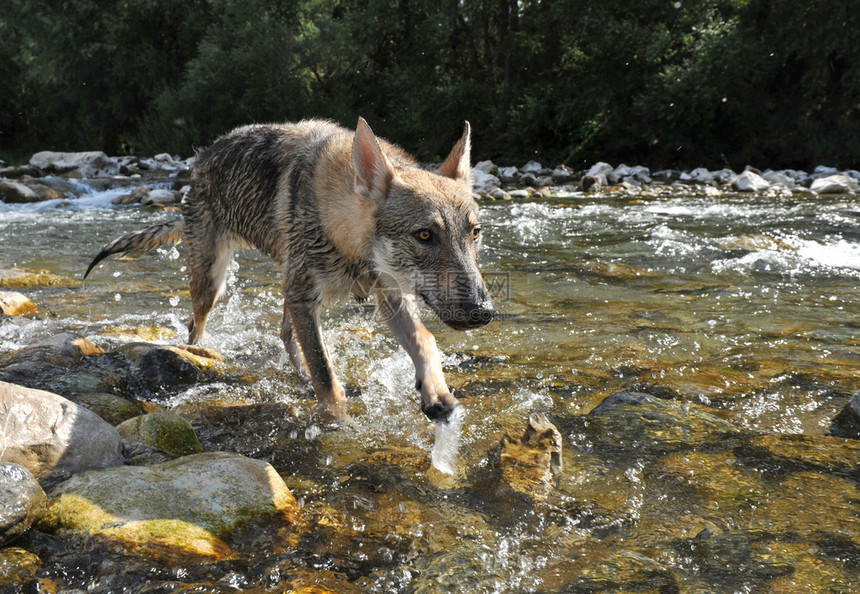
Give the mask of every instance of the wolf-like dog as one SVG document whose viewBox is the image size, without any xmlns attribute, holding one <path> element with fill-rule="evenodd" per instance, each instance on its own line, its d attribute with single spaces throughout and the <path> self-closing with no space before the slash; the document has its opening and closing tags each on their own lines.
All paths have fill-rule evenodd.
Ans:
<svg viewBox="0 0 860 594">
<path fill-rule="evenodd" d="M 241 126 L 199 152 L 192 168 L 192 191 L 181 204 L 182 218 L 123 235 L 104 247 L 88 267 L 84 279 L 98 262 L 112 254 L 151 249 L 170 242 L 185 242 L 193 313 L 188 325 L 190 344 L 203 339 L 207 316 L 224 290 L 228 266 L 236 249 L 254 247 L 273 259 L 282 276 L 284 313 L 281 335 L 291 361 L 303 381 L 310 381 L 320 404 L 333 416 L 345 416 L 345 392 L 333 371 L 322 339 L 318 311 L 322 304 L 352 296 L 362 300 L 374 294 L 379 313 L 414 363 L 422 411 L 432 420 L 446 420 L 457 403 L 446 384 L 435 339 L 419 320 L 416 297 L 424 301 L 446 325 L 461 331 L 489 324 L 495 314 L 493 302 L 475 262 L 481 238 L 477 204 L 471 196 L 469 124 L 437 171 L 424 170 L 402 148 L 376 137 L 362 117 L 353 132 L 321 119 L 294 123 Z"/>
</svg>

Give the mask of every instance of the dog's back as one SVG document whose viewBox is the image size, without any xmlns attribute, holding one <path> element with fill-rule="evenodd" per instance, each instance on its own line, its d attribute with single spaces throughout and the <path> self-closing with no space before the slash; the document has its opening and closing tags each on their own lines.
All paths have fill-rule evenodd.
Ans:
<svg viewBox="0 0 860 594">
<path fill-rule="evenodd" d="M 350 134 L 344 129 L 327 121 L 311 120 L 292 124 L 250 125 L 235 129 L 198 153 L 192 174 L 194 192 L 183 206 L 183 214 L 194 219 L 194 225 L 186 225 L 186 233 L 212 232 L 254 247 L 281 263 L 285 257 L 283 239 L 273 232 L 278 228 L 278 195 L 300 193 L 298 178 L 315 167 L 320 152 L 332 136 Z M 282 222 L 291 213 L 280 213 Z"/>
</svg>

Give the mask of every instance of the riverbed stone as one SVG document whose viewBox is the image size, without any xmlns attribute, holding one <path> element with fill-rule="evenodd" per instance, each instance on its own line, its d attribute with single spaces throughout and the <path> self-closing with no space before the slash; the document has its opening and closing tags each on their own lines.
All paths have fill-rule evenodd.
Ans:
<svg viewBox="0 0 860 594">
<path fill-rule="evenodd" d="M 0 180 L 0 201 L 8 203 L 26 203 L 37 202 L 41 200 L 38 194 L 26 184 L 18 181 Z"/>
<path fill-rule="evenodd" d="M 37 287 L 55 286 L 59 287 L 74 286 L 79 283 L 75 280 L 55 274 L 47 270 L 38 270 L 22 268 L 13 268 L 9 269 L 0 269 L 0 289 L 21 289 Z"/>
<path fill-rule="evenodd" d="M 128 552 L 164 559 L 201 558 L 226 559 L 234 555 L 227 540 L 232 532 L 246 522 L 263 517 L 290 525 L 299 524 L 300 518 L 296 501 L 276 471 L 266 462 L 224 452 L 213 452 L 187 456 L 158 465 L 145 467 L 127 466 L 78 474 L 54 488 L 47 512 L 38 527 L 50 533 L 71 534 L 115 544 Z"/>
<path fill-rule="evenodd" d="M 72 171 L 78 172 L 84 178 L 113 176 L 120 174 L 120 166 L 116 159 L 110 158 L 102 151 L 66 152 L 41 151 L 33 155 L 30 160 L 30 164 L 43 170 L 58 173 L 66 173 Z"/>
<path fill-rule="evenodd" d="M 129 419 L 115 427 L 127 446 L 136 447 L 143 446 L 157 450 L 174 458 L 186 455 L 202 452 L 202 447 L 190 423 L 179 415 L 168 411 L 156 411 Z"/>
<path fill-rule="evenodd" d="M 205 374 L 216 372 L 223 369 L 223 358 L 213 350 L 190 345 L 164 346 L 145 343 L 130 343 L 121 346 L 119 350 L 132 364 L 132 369 L 148 388 L 153 389 L 197 383 Z"/>
<path fill-rule="evenodd" d="M 35 576 L 42 563 L 40 558 L 35 554 L 25 549 L 14 546 L 0 548 L 0 587 L 16 588 L 9 592 L 22 591 L 24 584 Z"/>
<path fill-rule="evenodd" d="M 29 362 L 52 365 L 69 368 L 78 364 L 86 357 L 101 356 L 106 352 L 86 338 L 70 333 L 61 333 L 42 340 L 35 344 L 24 347 L 13 352 L 0 362 L 0 367 Z"/>
<path fill-rule="evenodd" d="M 643 456 L 664 454 L 682 448 L 721 443 L 725 437 L 740 432 L 740 428 L 720 418 L 693 404 L 675 402 L 639 392 L 620 392 L 608 396 L 583 419 L 587 432 L 604 453 L 628 456 L 634 451 Z"/>
<path fill-rule="evenodd" d="M 116 425 L 147 412 L 147 407 L 142 403 L 125 398 L 119 395 L 95 390 L 93 391 L 79 391 L 69 396 L 71 400 L 95 413 L 110 424 Z"/>
<path fill-rule="evenodd" d="M 31 300 L 21 293 L 12 291 L 0 291 L 0 315 L 11 316 L 27 316 L 36 315 L 43 312 Z"/>
<path fill-rule="evenodd" d="M 12 463 L 0 463 L 0 547 L 14 540 L 26 531 L 45 514 L 47 497 L 36 479 L 31 472 L 22 466 Z"/>
<path fill-rule="evenodd" d="M 120 436 L 114 428 L 92 412 L 56 394 L 0 381 L 0 418 L 5 419 L 1 429 L 4 447 L 0 452 L 0 462 L 11 462 L 25 467 L 43 483 L 68 474 L 92 468 L 105 468 L 122 463 L 122 449 Z"/>
<path fill-rule="evenodd" d="M 140 202 L 142 205 L 163 204 L 171 204 L 178 203 L 181 199 L 181 195 L 177 192 L 165 189 L 156 188 L 156 189 L 149 190 L 145 196 L 141 198 Z"/>
<path fill-rule="evenodd" d="M 830 428 L 831 434 L 835 436 L 856 439 L 860 439 L 860 389 L 853 394 L 853 395 L 833 421 Z"/>
<path fill-rule="evenodd" d="M 741 192 L 756 192 L 766 190 L 770 188 L 770 183 L 758 174 L 750 170 L 738 174 L 731 183 L 731 187 L 736 191 Z"/>
<path fill-rule="evenodd" d="M 855 185 L 848 176 L 841 174 L 837 174 L 816 179 L 812 181 L 810 188 L 812 191 L 821 194 L 853 194 Z"/>
</svg>

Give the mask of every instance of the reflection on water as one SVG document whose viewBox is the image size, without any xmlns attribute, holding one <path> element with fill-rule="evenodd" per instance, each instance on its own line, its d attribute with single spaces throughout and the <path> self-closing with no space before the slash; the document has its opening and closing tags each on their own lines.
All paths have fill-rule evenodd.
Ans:
<svg viewBox="0 0 860 594">
<path fill-rule="evenodd" d="M 412 570 L 402 565 L 361 578 L 379 591 L 413 584 L 417 570 L 439 588 L 451 580 L 479 591 L 560 587 L 566 582 L 542 570 L 553 565 L 549 538 L 570 555 L 565 571 L 577 572 L 612 546 L 593 536 L 615 534 L 636 523 L 655 522 L 652 535 L 660 535 L 659 505 L 643 487 L 643 464 L 633 461 L 622 469 L 585 456 L 576 459 L 581 471 L 619 489 L 593 495 L 605 505 L 614 498 L 625 514 L 600 516 L 597 509 L 559 507 L 559 517 L 525 517 L 511 524 L 499 523 L 495 511 L 476 510 L 459 489 L 502 433 L 520 425 L 530 412 L 544 411 L 559 419 L 588 411 L 606 395 L 629 388 L 707 407 L 719 416 L 742 426 L 779 433 L 824 434 L 849 394 L 860 388 L 860 296 L 860 205 L 844 197 L 730 195 L 716 198 L 682 197 L 647 201 L 625 197 L 583 197 L 541 202 L 488 203 L 483 206 L 484 250 L 480 258 L 502 316 L 488 327 L 459 334 L 428 316 L 426 322 L 442 349 L 449 382 L 464 406 L 456 424 L 437 430 L 420 415 L 411 362 L 373 315 L 372 304 L 347 304 L 324 313 L 324 333 L 337 371 L 348 388 L 355 425 L 340 433 L 313 425 L 285 430 L 278 408 L 248 420 L 248 435 L 239 436 L 201 428 L 203 441 L 272 460 L 297 495 L 309 502 L 323 499 L 361 522 L 387 514 L 411 524 L 408 538 L 439 552 L 435 539 L 456 538 L 459 550 L 418 557 Z M 130 339 L 109 329 L 159 326 L 171 330 L 154 337 L 165 344 L 185 341 L 189 301 L 182 259 L 170 249 L 107 262 L 95 270 L 83 288 L 40 288 L 27 293 L 48 314 L 40 320 L 4 319 L 0 325 L 0 351 L 6 352 L 62 331 L 74 331 L 106 346 Z M 258 253 L 238 254 L 227 293 L 209 320 L 209 342 L 245 380 L 194 386 L 164 402 L 202 420 L 218 407 L 291 405 L 309 411 L 312 395 L 287 365 L 278 335 L 281 307 L 273 266 Z M 110 207 L 107 192 L 69 206 L 5 207 L 0 212 L 0 268 L 35 268 L 78 279 L 99 247 L 120 233 L 178 213 Z M 382 484 L 400 481 L 417 491 L 404 500 L 364 502 L 353 482 L 364 471 Z M 432 499 L 422 491 L 430 477 L 421 457 L 446 474 L 450 499 Z M 709 567 L 707 555 L 668 549 L 662 561 L 677 567 Z M 426 522 L 451 527 L 451 518 L 470 538 L 434 533 Z M 663 513 L 667 522 L 683 516 L 684 502 L 672 502 Z M 680 477 L 690 461 L 667 459 L 661 463 Z M 588 435 L 567 433 L 566 446 L 587 447 Z M 566 487 L 587 488 L 572 473 Z M 390 465 L 361 467 L 368 458 Z"/>
</svg>

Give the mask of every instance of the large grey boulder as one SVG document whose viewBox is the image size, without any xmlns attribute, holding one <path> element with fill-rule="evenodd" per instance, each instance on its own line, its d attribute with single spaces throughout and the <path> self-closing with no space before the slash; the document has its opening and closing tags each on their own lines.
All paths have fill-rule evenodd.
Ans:
<svg viewBox="0 0 860 594">
<path fill-rule="evenodd" d="M 46 511 L 47 497 L 35 477 L 25 468 L 19 465 L 11 463 L 0 463 L 0 547 L 12 541 L 29 529 L 31 525 L 40 519 Z"/>
<path fill-rule="evenodd" d="M 765 179 L 756 173 L 752 171 L 747 170 L 738 175 L 732 182 L 731 185 L 733 189 L 739 192 L 754 192 L 766 190 L 770 188 L 770 183 Z"/>
<path fill-rule="evenodd" d="M 854 194 L 854 185 L 848 176 L 842 174 L 838 174 L 816 179 L 811 184 L 810 189 L 820 194 Z"/>
<path fill-rule="evenodd" d="M 179 555 L 184 557 L 227 558 L 231 556 L 229 533 L 245 522 L 263 516 L 274 522 L 297 523 L 299 519 L 296 501 L 275 469 L 266 462 L 224 452 L 214 452 L 187 456 L 153 466 L 126 466 L 78 474 L 54 489 L 48 511 L 39 526 L 42 530 L 111 542 L 131 551 L 160 557 Z"/>
<path fill-rule="evenodd" d="M 93 468 L 104 468 L 123 463 L 121 439 L 116 429 L 90 411 L 56 394 L 0 381 L 0 461 L 18 464 L 26 468 L 42 482 Z"/>
<path fill-rule="evenodd" d="M 30 165 L 44 170 L 60 172 L 76 171 L 85 178 L 114 176 L 120 174 L 120 166 L 118 160 L 108 157 L 104 152 L 98 151 L 76 152 L 72 153 L 64 152 L 43 151 L 33 155 L 30 160 Z"/>
</svg>

